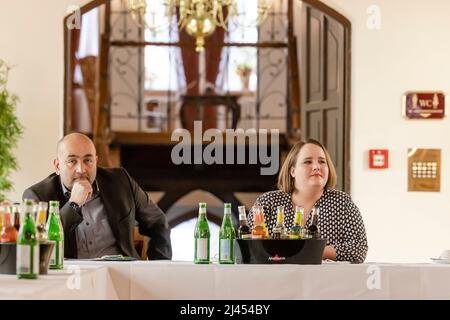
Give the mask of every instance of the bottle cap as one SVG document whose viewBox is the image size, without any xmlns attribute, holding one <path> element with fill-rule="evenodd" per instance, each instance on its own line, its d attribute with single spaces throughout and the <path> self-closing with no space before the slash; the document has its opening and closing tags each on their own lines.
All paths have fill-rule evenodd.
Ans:
<svg viewBox="0 0 450 320">
<path fill-rule="evenodd" d="M 51 200 L 53 201 L 49 201 L 50 208 L 51 207 L 58 207 L 59 209 L 59 201 Z"/>
</svg>

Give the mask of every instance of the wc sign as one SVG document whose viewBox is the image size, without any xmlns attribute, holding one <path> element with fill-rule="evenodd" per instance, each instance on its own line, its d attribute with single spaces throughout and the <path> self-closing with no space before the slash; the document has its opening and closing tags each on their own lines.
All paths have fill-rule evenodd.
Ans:
<svg viewBox="0 0 450 320">
<path fill-rule="evenodd" d="M 404 95 L 403 100 L 403 115 L 410 119 L 440 119 L 444 118 L 445 114 L 446 104 L 446 96 L 441 92 L 409 92 Z"/>
</svg>

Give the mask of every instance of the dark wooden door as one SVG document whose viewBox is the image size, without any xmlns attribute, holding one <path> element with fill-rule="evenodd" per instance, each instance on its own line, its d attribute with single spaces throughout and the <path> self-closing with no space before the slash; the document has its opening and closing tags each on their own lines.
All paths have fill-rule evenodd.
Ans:
<svg viewBox="0 0 450 320">
<path fill-rule="evenodd" d="M 313 138 L 322 142 L 328 150 L 336 167 L 338 178 L 338 189 L 349 191 L 349 129 L 350 125 L 348 96 L 349 92 L 349 67 L 348 62 L 350 25 L 341 19 L 340 15 L 322 5 L 314 6 L 314 1 L 304 1 L 302 8 L 301 19 L 302 23 L 301 44 L 301 128 L 302 138 Z"/>
</svg>

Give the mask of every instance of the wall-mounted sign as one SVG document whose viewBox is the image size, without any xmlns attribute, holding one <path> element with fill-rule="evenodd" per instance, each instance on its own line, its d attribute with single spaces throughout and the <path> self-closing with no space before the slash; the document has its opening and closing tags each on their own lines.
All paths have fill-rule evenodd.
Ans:
<svg viewBox="0 0 450 320">
<path fill-rule="evenodd" d="M 388 168 L 388 150 L 384 149 L 373 149 L 369 150 L 369 168 L 376 169 L 383 169 Z"/>
<path fill-rule="evenodd" d="M 410 148 L 408 151 L 408 191 L 429 191 L 440 192 L 440 183 L 441 151 L 440 149 L 428 149 Z"/>
<path fill-rule="evenodd" d="M 440 119 L 445 116 L 445 112 L 446 96 L 441 92 L 407 92 L 403 97 L 403 115 L 410 119 Z"/>
</svg>

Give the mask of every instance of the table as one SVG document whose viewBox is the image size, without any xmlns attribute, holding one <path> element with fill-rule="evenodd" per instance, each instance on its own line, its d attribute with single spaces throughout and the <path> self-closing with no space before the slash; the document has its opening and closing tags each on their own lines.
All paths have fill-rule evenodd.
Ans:
<svg viewBox="0 0 450 320">
<path fill-rule="evenodd" d="M 190 262 L 150 261 L 118 262 L 84 262 L 72 261 L 67 266 L 75 265 L 82 268 L 101 266 L 108 269 L 116 296 L 120 299 L 219 299 L 223 300 L 296 299 L 450 299 L 450 265 L 423 264 L 397 264 L 375 263 L 358 264 L 340 263 L 325 263 L 321 265 L 196 265 Z M 105 293 L 106 288 L 102 289 L 96 291 Z"/>
<path fill-rule="evenodd" d="M 0 299 L 19 299 L 23 300 L 28 299 L 62 299 L 66 300 L 79 299 L 97 300 L 100 299 L 118 299 L 117 295 L 110 276 L 110 271 L 107 266 L 97 265 L 90 265 L 81 267 L 77 265 L 67 265 L 64 270 L 49 270 L 49 275 L 40 275 L 38 279 L 17 279 L 17 275 L 0 275 Z"/>
<path fill-rule="evenodd" d="M 222 105 L 226 106 L 227 110 L 231 111 L 232 119 L 231 128 L 236 129 L 239 118 L 240 120 L 241 107 L 237 100 L 242 96 L 240 95 L 213 95 L 209 94 L 205 95 L 182 95 L 182 104 L 180 109 L 181 119 L 182 124 L 183 128 L 189 128 L 189 125 L 186 121 L 187 117 L 185 108 L 188 106 L 192 106 L 196 108 L 197 112 L 196 120 L 205 120 L 202 115 L 201 109 L 205 106 L 218 106 Z"/>
<path fill-rule="evenodd" d="M 136 299 L 152 299 L 223 300 L 330 299 L 450 299 L 450 265 L 418 264 L 399 264 L 373 263 L 359 264 L 337 263 L 325 263 L 321 265 L 196 265 L 190 262 L 150 261 L 118 262 L 100 262 L 71 260 L 65 262 L 65 270 L 50 270 L 48 275 L 42 275 L 36 280 L 17 279 L 15 275 L 0 275 L 0 299 L 119 299 L 123 300 Z"/>
</svg>

